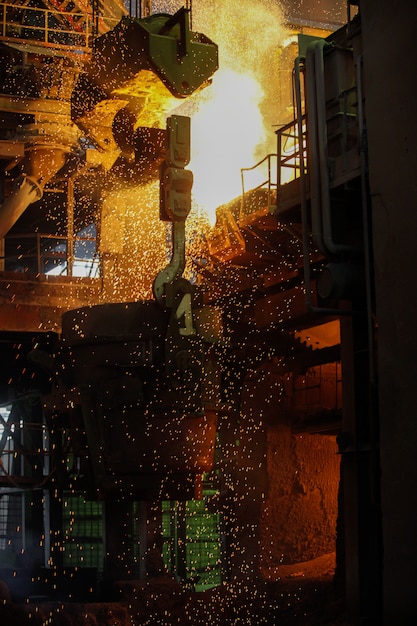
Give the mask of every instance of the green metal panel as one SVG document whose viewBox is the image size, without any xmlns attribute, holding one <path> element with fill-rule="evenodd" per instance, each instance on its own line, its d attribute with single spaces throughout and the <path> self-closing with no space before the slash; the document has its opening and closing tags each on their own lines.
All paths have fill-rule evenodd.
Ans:
<svg viewBox="0 0 417 626">
<path fill-rule="evenodd" d="M 204 489 L 202 500 L 192 500 L 182 503 L 175 501 L 163 501 L 162 506 L 162 529 L 164 541 L 163 553 L 164 561 L 168 570 L 181 579 L 182 583 L 196 591 L 201 591 L 219 585 L 221 581 L 220 565 L 221 551 L 219 526 L 220 518 L 219 514 L 209 512 L 206 507 L 206 498 L 214 494 L 214 490 Z"/>
<path fill-rule="evenodd" d="M 93 501 L 88 501 L 81 495 L 65 495 L 64 499 L 63 514 L 63 535 L 65 547 L 63 561 L 63 565 L 67 567 L 95 567 L 98 572 L 102 572 L 104 555 L 103 548 L 103 506 L 101 502 Z"/>
</svg>

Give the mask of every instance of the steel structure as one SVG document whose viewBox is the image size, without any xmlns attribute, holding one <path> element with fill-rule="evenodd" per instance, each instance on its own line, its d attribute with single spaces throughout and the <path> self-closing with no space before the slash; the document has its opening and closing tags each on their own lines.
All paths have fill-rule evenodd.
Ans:
<svg viewBox="0 0 417 626">
<path fill-rule="evenodd" d="M 207 256 L 199 268 L 199 288 L 183 279 L 185 222 L 189 212 L 192 177 L 188 170 L 188 123 L 171 117 L 167 130 L 161 122 L 171 96 L 184 97 L 205 84 L 217 67 L 217 49 L 211 41 L 191 30 L 186 9 L 170 17 L 148 15 L 148 3 L 136 3 L 137 18 L 121 17 L 128 13 L 120 3 L 42 3 L 9 2 L 1 4 L 0 126 L 2 271 L 0 277 L 1 309 L 1 494 L 7 515 L 0 516 L 1 539 L 19 553 L 32 546 L 29 562 L 8 569 L 28 579 L 48 555 L 52 569 L 65 579 L 61 548 L 66 526 L 61 504 L 64 497 L 103 497 L 107 503 L 105 534 L 109 579 L 138 575 L 138 551 L 159 541 L 142 520 L 163 519 L 145 499 L 188 498 L 200 484 L 199 475 L 211 467 L 216 419 L 210 409 L 225 409 L 218 428 L 217 511 L 233 511 L 238 522 L 231 531 L 228 516 L 219 516 L 222 535 L 233 539 L 223 552 L 223 578 L 259 573 L 257 532 L 265 481 L 264 431 L 253 417 L 267 411 L 263 390 L 280 389 L 274 418 L 292 434 L 336 437 L 341 464 L 337 535 L 337 581 L 346 600 L 348 622 L 356 625 L 412 623 L 415 618 L 414 571 L 416 558 L 413 448 L 417 439 L 413 377 L 416 344 L 415 313 L 410 298 L 415 281 L 414 145 L 416 138 L 412 69 L 408 47 L 417 17 L 415 8 L 400 0 L 394 13 L 389 1 L 347 1 L 346 24 L 324 38 L 310 31 L 299 36 L 292 75 L 293 117 L 277 131 L 277 150 L 257 165 L 269 169 L 265 182 L 253 190 L 246 187 L 247 167 L 242 172 L 242 197 L 217 209 L 217 224 L 207 240 Z M 123 268 L 119 224 L 123 211 L 111 212 L 115 181 L 126 187 L 143 186 L 161 172 L 160 217 L 172 226 L 172 261 L 153 278 L 154 300 L 144 303 L 116 280 Z M 303 29 L 336 27 L 341 15 L 309 23 L 315 3 L 293 3 L 287 13 L 291 26 Z M 169 523 L 177 526 L 177 547 L 186 544 L 185 504 L 169 508 Z M 76 277 L 81 242 L 85 242 L 85 263 L 90 263 L 90 276 Z M 120 60 L 136 42 L 145 57 L 121 65 Z M 153 54 L 160 44 L 168 63 L 161 67 Z M 41 544 L 45 508 L 48 512 L 47 545 Z M 16 530 L 16 520 L 25 519 L 25 535 Z M 297 482 L 294 499 L 301 496 L 306 486 Z M 121 41 L 121 55 L 112 56 L 116 42 Z M 216 314 L 222 312 L 224 343 Z M 186 554 L 179 563 L 185 577 Z M 23 599 L 32 594 L 22 583 Z M 142 106 L 145 92 L 152 106 Z"/>
</svg>

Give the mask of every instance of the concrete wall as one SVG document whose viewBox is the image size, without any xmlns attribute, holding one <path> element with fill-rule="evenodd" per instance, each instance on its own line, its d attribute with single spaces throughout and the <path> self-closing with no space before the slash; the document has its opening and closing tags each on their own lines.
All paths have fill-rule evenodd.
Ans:
<svg viewBox="0 0 417 626">
<path fill-rule="evenodd" d="M 268 451 L 267 462 L 269 486 L 261 527 L 262 545 L 262 567 L 275 567 L 281 564 L 291 564 L 310 560 L 335 550 L 337 509 L 337 499 L 340 458 L 337 454 L 337 446 L 334 437 L 308 434 L 293 434 L 288 426 L 277 424 L 268 428 Z"/>
<path fill-rule="evenodd" d="M 223 451 L 223 467 L 233 483 L 232 504 L 233 519 L 229 529 L 231 575 L 241 577 L 268 575 L 268 571 L 282 564 L 294 564 L 313 559 L 335 550 L 340 458 L 334 436 L 292 432 L 288 424 L 288 412 L 284 398 L 282 378 L 264 373 L 245 381 L 240 410 L 234 416 L 229 414 L 225 427 L 229 432 L 222 431 Z"/>
</svg>

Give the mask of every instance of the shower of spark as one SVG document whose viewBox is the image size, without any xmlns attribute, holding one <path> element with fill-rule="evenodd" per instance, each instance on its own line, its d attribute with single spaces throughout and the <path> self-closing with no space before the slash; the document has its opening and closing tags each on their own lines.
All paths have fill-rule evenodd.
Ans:
<svg viewBox="0 0 417 626">
<path fill-rule="evenodd" d="M 112 253 L 113 257 L 113 266 L 106 269 L 114 275 L 114 279 L 105 295 L 107 301 L 148 299 L 151 294 L 153 279 L 159 269 L 165 265 L 167 260 L 166 249 L 165 226 L 159 219 L 158 210 L 158 187 L 156 183 L 146 185 L 131 187 L 116 186 L 106 197 L 103 210 L 101 233 L 101 254 Z"/>
<path fill-rule="evenodd" d="M 276 65 L 278 58 L 278 48 L 288 34 L 282 26 L 282 14 L 278 4 L 270 0 L 243 0 L 239 3 L 229 0 L 213 0 L 208 3 L 195 3 L 193 10 L 193 27 L 201 30 L 219 45 L 220 68 L 213 77 L 212 86 L 193 97 L 191 102 L 180 108 L 191 117 L 192 137 L 192 158 L 190 166 L 194 174 L 194 201 L 200 212 L 205 213 L 210 222 L 215 223 L 215 208 L 241 195 L 241 168 L 251 167 L 268 153 L 275 151 L 275 139 L 272 126 L 275 122 L 276 107 L 271 98 L 278 74 Z M 260 170 L 245 185 L 245 189 L 253 188 L 265 179 L 265 172 Z"/>
<path fill-rule="evenodd" d="M 212 85 L 192 119 L 192 159 L 189 166 L 194 173 L 194 184 L 193 191 L 195 200 L 198 206 L 203 208 L 211 221 L 215 216 L 215 210 L 221 204 L 238 196 L 241 192 L 240 167 L 254 162 L 254 149 L 263 138 L 264 132 L 263 120 L 259 107 L 263 92 L 255 78 L 248 74 L 242 74 L 231 69 L 225 69 L 214 76 Z"/>
</svg>

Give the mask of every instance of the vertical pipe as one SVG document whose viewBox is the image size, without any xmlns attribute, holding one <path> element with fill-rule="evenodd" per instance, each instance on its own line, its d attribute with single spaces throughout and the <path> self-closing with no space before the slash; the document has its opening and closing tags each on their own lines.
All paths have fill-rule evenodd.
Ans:
<svg viewBox="0 0 417 626">
<path fill-rule="evenodd" d="M 300 80 L 301 64 L 305 60 L 298 56 L 295 62 L 295 73 L 294 77 L 295 83 L 296 108 L 298 136 L 300 151 L 300 200 L 301 208 L 302 230 L 303 254 L 303 263 L 306 301 L 307 308 L 311 311 L 313 308 L 311 297 L 311 281 L 309 251 L 309 233 L 308 222 L 307 195 L 306 178 L 304 152 L 303 139 L 303 121 L 301 97 L 301 84 Z"/>
<path fill-rule="evenodd" d="M 314 81 L 316 97 L 316 120 L 314 120 L 317 126 L 318 167 L 319 171 L 321 194 L 321 203 L 322 231 L 324 245 L 326 252 L 332 254 L 338 252 L 332 240 L 332 233 L 330 211 L 330 195 L 327 150 L 327 134 L 326 103 L 324 73 L 324 49 L 327 44 L 324 40 L 316 40 L 312 45 L 314 52 Z"/>
<path fill-rule="evenodd" d="M 314 49 L 313 44 L 307 48 L 306 63 L 306 115 L 308 127 L 308 165 L 310 185 L 312 232 L 313 239 L 320 252 L 325 256 L 327 252 L 322 235 L 321 199 L 320 186 L 320 169 L 319 162 L 317 158 L 318 152 L 317 105 L 315 78 L 315 60 Z"/>
<path fill-rule="evenodd" d="M 324 247 L 329 255 L 335 255 L 346 252 L 352 252 L 351 247 L 344 245 L 335 243 L 333 239 L 330 194 L 330 181 L 328 165 L 327 144 L 327 135 L 326 102 L 324 74 L 324 47 L 329 44 L 324 40 L 317 40 L 311 44 L 314 50 L 314 81 L 316 93 L 316 106 L 318 141 L 319 164 L 321 195 L 321 209 Z"/>
<path fill-rule="evenodd" d="M 299 139 L 300 153 L 300 200 L 301 212 L 302 234 L 303 258 L 303 264 L 306 304 L 308 310 L 312 313 L 322 313 L 340 315 L 350 315 L 350 311 L 336 309 L 317 307 L 313 305 L 311 296 L 312 292 L 309 253 L 309 229 L 307 199 L 307 178 L 305 166 L 303 131 L 303 121 L 301 95 L 301 84 L 300 79 L 302 58 L 298 57 L 295 62 L 295 71 L 294 75 L 296 103 L 297 127 L 297 131 Z M 309 172 L 310 174 L 312 165 L 309 160 Z M 310 133 L 310 123 L 308 129 L 308 133 Z M 308 135 L 309 140 L 310 142 L 310 135 Z"/>
</svg>

